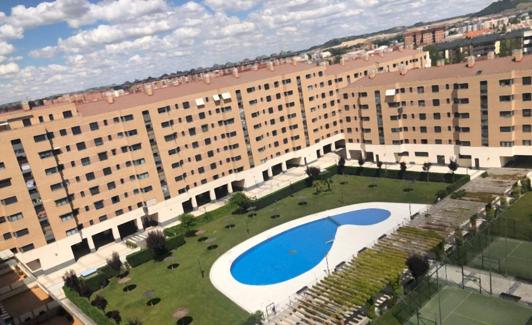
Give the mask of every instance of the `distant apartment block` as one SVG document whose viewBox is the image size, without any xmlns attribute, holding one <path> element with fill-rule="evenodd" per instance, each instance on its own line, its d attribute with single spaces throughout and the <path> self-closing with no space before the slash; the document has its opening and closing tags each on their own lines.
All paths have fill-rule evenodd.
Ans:
<svg viewBox="0 0 532 325">
<path fill-rule="evenodd" d="M 156 89 L 149 83 L 135 93 L 93 101 L 77 101 L 32 107 L 25 103 L 22 109 L 0 113 L 0 237 L 0 249 L 10 249 L 36 273 L 53 271 L 106 244 L 121 239 L 142 229 L 154 221 L 163 225 L 175 221 L 179 215 L 226 196 L 234 191 L 252 186 L 288 169 L 315 160 L 326 152 L 346 148 L 344 130 L 354 122 L 344 120 L 338 92 L 352 83 L 373 75 L 407 69 L 418 70 L 427 65 L 427 54 L 420 51 L 404 50 L 347 60 L 331 66 L 293 62 L 289 63 L 271 62 L 253 66 L 246 73 L 236 68 L 218 76 L 204 75 L 202 79 Z"/>
<path fill-rule="evenodd" d="M 532 156 L 532 56 L 523 56 L 520 51 L 515 51 L 513 57 L 497 58 L 475 62 L 474 57 L 468 57 L 467 64 L 463 63 L 425 69 L 378 74 L 355 82 L 341 90 L 342 115 L 346 145 L 351 156 L 361 156 L 370 161 L 421 163 L 430 162 L 442 165 L 447 164 L 450 158 L 457 159 L 460 165 L 473 168 L 499 167 L 519 156 Z"/>
<path fill-rule="evenodd" d="M 436 27 L 426 28 L 422 28 L 406 32 L 404 35 L 404 41 L 405 47 L 410 48 L 416 48 L 420 46 L 425 46 L 438 43 L 443 42 L 445 38 L 445 26 L 438 26 Z"/>
</svg>

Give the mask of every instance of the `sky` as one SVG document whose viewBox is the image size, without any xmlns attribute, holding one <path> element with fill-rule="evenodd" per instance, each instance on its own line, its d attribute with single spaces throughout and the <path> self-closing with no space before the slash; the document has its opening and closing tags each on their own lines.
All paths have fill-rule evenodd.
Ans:
<svg viewBox="0 0 532 325">
<path fill-rule="evenodd" d="M 299 50 L 324 42 L 333 38 L 367 33 L 401 25 L 410 25 L 417 22 L 435 20 L 477 11 L 490 4 L 490 0 L 308 0 L 59 0 L 52 1 L 22 0 L 0 0 L 0 103 L 29 99 L 35 99 L 55 94 L 81 90 L 92 87 L 120 83 L 197 67 L 203 67 L 276 53 L 282 50 Z"/>
</svg>

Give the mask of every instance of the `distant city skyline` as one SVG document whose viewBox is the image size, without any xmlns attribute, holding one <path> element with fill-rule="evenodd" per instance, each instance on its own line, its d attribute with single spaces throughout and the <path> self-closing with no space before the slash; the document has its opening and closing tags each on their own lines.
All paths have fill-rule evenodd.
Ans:
<svg viewBox="0 0 532 325">
<path fill-rule="evenodd" d="M 282 50 L 299 50 L 338 37 L 367 33 L 402 25 L 408 25 L 421 21 L 431 21 L 478 11 L 489 4 L 490 0 L 457 1 L 401 0 L 394 1 L 374 0 L 298 0 L 294 1 L 268 0 L 214 0 L 192 1 L 140 0 L 111 0 L 91 1 L 85 0 L 25 1 L 3 0 L 0 4 L 0 103 L 36 98 L 164 74 L 196 67 L 204 67 L 278 52 Z"/>
</svg>

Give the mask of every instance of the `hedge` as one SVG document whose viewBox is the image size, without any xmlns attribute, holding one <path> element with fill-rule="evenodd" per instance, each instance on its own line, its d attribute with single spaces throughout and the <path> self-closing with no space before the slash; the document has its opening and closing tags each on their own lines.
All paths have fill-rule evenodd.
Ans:
<svg viewBox="0 0 532 325">
<path fill-rule="evenodd" d="M 155 258 L 154 253 L 149 249 L 144 249 L 133 253 L 126 256 L 127 262 L 133 267 L 143 264 Z M 173 250 L 181 246 L 186 242 L 183 235 L 171 237 L 166 239 L 166 248 L 169 250 Z"/>
<path fill-rule="evenodd" d="M 234 207 L 229 203 L 214 210 L 210 211 L 198 216 L 194 220 L 196 226 L 223 216 L 229 214 L 233 211 Z M 171 237 L 183 235 L 186 232 L 184 227 L 180 224 L 174 226 L 166 228 L 163 231 L 167 237 Z"/>
<path fill-rule="evenodd" d="M 133 267 L 135 267 L 151 260 L 155 257 L 153 253 L 150 249 L 144 249 L 137 252 L 135 252 L 126 256 L 126 259 L 129 264 Z"/>
<path fill-rule="evenodd" d="M 96 274 L 84 279 L 84 280 L 86 284 L 90 289 L 93 292 L 103 287 L 106 283 L 110 277 L 107 274 L 98 272 Z"/>
<path fill-rule="evenodd" d="M 80 309 L 85 315 L 93 320 L 96 324 L 101 325 L 115 325 L 113 321 L 106 317 L 101 310 L 91 305 L 90 301 L 86 298 L 80 296 L 74 291 L 67 287 L 63 287 L 64 292 L 66 297 Z"/>
<path fill-rule="evenodd" d="M 344 174 L 372 177 L 382 177 L 396 179 L 402 179 L 422 181 L 427 181 L 427 173 L 423 172 L 407 171 L 403 172 L 400 170 L 390 170 L 349 166 L 345 166 L 344 170 Z M 448 173 L 429 173 L 428 180 L 432 182 L 440 182 L 453 183 L 463 182 L 457 188 L 463 185 L 469 181 L 469 175 L 460 175 Z"/>
<path fill-rule="evenodd" d="M 177 236 L 171 237 L 166 239 L 166 245 L 167 249 L 172 250 L 173 250 L 185 244 L 185 240 L 183 235 L 179 235 L 181 236 Z"/>
</svg>

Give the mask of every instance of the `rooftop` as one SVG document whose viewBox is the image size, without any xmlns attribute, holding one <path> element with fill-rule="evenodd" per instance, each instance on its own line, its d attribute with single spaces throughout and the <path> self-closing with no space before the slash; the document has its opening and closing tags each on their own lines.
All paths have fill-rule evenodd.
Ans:
<svg viewBox="0 0 532 325">
<path fill-rule="evenodd" d="M 450 78 L 458 78 L 471 77 L 479 75 L 495 74 L 507 72 L 514 70 L 523 70 L 532 69 L 532 55 L 524 55 L 520 62 L 514 62 L 511 56 L 489 60 L 477 61 L 472 68 L 467 67 L 466 63 L 461 63 L 449 65 L 445 65 L 440 67 L 433 67 L 426 69 L 421 69 L 409 70 L 404 76 L 398 72 L 394 72 L 378 74 L 372 79 L 368 77 L 357 81 L 349 85 L 348 88 L 368 87 L 375 86 L 388 85 L 398 83 Z"/>
<path fill-rule="evenodd" d="M 264 68 L 239 72 L 238 79 L 231 74 L 216 77 L 212 77 L 209 85 L 204 80 L 195 80 L 175 86 L 171 85 L 167 87 L 153 90 L 153 95 L 149 96 L 143 92 L 124 95 L 114 98 L 114 102 L 111 104 L 106 101 L 101 101 L 86 103 L 78 105 L 78 110 L 81 115 L 87 116 L 139 106 L 175 98 L 217 90 L 230 88 L 242 84 L 276 77 L 316 68 L 316 64 L 300 63 L 294 64 L 287 63 L 274 66 L 274 71 Z M 403 50 L 384 53 L 383 56 L 377 55 L 369 56 L 367 61 L 363 59 L 350 60 L 346 60 L 344 65 L 337 64 L 329 66 L 325 71 L 325 75 L 334 75 L 347 72 L 356 69 L 372 66 L 381 62 L 397 59 L 404 57 L 416 55 L 417 50 Z"/>
</svg>

